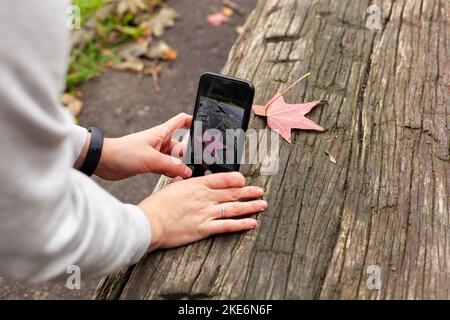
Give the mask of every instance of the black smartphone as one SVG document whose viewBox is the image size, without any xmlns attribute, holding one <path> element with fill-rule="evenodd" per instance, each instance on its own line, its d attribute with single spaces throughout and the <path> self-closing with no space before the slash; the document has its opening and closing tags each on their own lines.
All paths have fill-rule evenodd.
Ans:
<svg viewBox="0 0 450 320">
<path fill-rule="evenodd" d="M 193 171 L 193 176 L 201 176 L 213 173 L 235 171 L 239 170 L 245 139 L 245 133 L 247 129 L 255 91 L 253 84 L 249 81 L 211 73 L 204 73 L 200 78 L 193 117 L 193 121 L 190 131 L 190 136 L 185 161 Z"/>
</svg>

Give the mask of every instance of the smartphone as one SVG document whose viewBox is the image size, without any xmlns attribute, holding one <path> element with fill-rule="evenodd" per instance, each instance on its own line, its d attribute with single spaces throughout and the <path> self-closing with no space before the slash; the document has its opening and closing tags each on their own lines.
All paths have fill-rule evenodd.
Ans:
<svg viewBox="0 0 450 320">
<path fill-rule="evenodd" d="M 239 171 L 241 159 L 245 141 L 245 133 L 247 129 L 254 96 L 254 85 L 249 81 L 207 72 L 203 74 L 200 78 L 188 145 L 185 160 L 187 164 L 193 171 L 193 176 L 202 176 L 213 173 L 235 171 Z"/>
</svg>

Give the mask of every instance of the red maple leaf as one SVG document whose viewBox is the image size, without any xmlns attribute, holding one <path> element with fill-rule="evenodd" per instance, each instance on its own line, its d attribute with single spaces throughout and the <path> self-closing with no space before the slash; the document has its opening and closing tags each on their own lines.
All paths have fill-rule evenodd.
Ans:
<svg viewBox="0 0 450 320">
<path fill-rule="evenodd" d="M 284 138 L 287 142 L 291 143 L 291 129 L 299 129 L 308 130 L 325 131 L 325 129 L 311 120 L 305 117 L 308 112 L 317 105 L 321 101 L 316 101 L 300 104 L 290 104 L 285 102 L 283 95 L 302 79 L 309 75 L 308 73 L 295 82 L 284 91 L 275 95 L 265 106 L 257 105 L 253 105 L 253 111 L 260 116 L 267 116 L 267 125 Z"/>
</svg>

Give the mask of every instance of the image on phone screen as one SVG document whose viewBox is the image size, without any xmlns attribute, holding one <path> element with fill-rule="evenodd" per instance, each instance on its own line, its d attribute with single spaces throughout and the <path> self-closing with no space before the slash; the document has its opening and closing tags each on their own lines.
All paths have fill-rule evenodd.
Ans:
<svg viewBox="0 0 450 320">
<path fill-rule="evenodd" d="M 247 83 L 212 74 L 208 74 L 201 77 L 194 114 L 194 118 L 188 150 L 190 164 L 195 176 L 200 176 L 212 173 L 235 171 L 239 169 L 239 164 L 242 153 L 245 134 L 247 127 L 249 114 L 253 98 L 253 87 Z"/>
</svg>

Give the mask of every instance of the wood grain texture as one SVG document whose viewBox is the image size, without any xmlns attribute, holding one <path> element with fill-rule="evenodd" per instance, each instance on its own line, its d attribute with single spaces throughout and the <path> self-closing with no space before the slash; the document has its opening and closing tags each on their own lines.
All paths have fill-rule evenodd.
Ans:
<svg viewBox="0 0 450 320">
<path fill-rule="evenodd" d="M 449 25 L 450 3 L 445 0 L 422 0 L 375 1 L 381 8 L 382 30 L 366 29 L 366 10 L 372 2 L 347 0 L 261 0 L 248 19 L 245 30 L 232 49 L 223 73 L 252 80 L 257 89 L 255 103 L 264 103 L 275 93 L 308 71 L 313 75 L 286 95 L 287 103 L 325 99 L 329 105 L 316 107 L 308 116 L 329 130 L 324 133 L 294 131 L 292 144 L 280 143 L 280 169 L 276 175 L 266 176 L 259 174 L 258 164 L 244 170 L 249 183 L 265 187 L 270 208 L 259 217 L 259 228 L 247 233 L 214 237 L 182 248 L 157 252 L 144 257 L 138 264 L 103 280 L 96 294 L 97 299 L 237 298 L 266 299 L 344 299 L 389 299 L 450 298 L 450 174 L 449 135 L 450 119 L 449 88 L 450 29 Z M 380 266 L 382 285 L 380 290 L 369 290 L 367 268 L 370 264 Z M 265 119 L 252 116 L 251 128 L 265 128 Z M 336 165 L 330 162 L 324 151 L 329 151 L 337 160 Z M 163 178 L 157 188 L 162 188 L 167 181 Z"/>
</svg>

